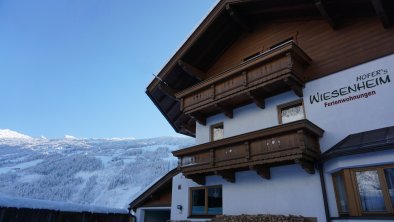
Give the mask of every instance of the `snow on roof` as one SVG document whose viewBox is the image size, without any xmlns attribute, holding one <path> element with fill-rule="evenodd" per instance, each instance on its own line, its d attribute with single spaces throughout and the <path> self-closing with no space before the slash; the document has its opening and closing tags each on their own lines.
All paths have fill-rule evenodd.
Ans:
<svg viewBox="0 0 394 222">
<path fill-rule="evenodd" d="M 80 212 L 103 213 L 118 213 L 127 214 L 129 210 L 125 209 L 113 208 L 108 208 L 99 206 L 87 205 L 74 204 L 70 203 L 60 202 L 41 200 L 24 198 L 20 198 L 8 196 L 0 195 L 0 206 L 5 207 L 25 208 L 34 209 L 39 209 L 56 210 L 70 212 Z"/>
</svg>

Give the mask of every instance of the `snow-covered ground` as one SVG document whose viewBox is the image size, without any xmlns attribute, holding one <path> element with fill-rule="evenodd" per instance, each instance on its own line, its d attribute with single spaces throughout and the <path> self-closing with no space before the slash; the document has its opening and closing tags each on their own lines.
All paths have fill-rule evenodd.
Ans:
<svg viewBox="0 0 394 222">
<path fill-rule="evenodd" d="M 35 199 L 77 204 L 100 206 L 110 208 L 127 208 L 128 204 L 143 190 L 150 184 L 175 167 L 177 162 L 170 151 L 193 145 L 194 139 L 184 138 L 165 137 L 148 139 L 119 138 L 109 139 L 80 139 L 70 136 L 60 139 L 33 138 L 10 130 L 0 130 L 0 196 Z"/>
</svg>

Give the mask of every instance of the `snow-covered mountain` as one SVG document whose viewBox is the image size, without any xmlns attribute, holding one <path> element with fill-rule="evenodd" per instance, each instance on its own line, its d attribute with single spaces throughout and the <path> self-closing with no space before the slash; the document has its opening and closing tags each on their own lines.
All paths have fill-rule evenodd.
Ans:
<svg viewBox="0 0 394 222">
<path fill-rule="evenodd" d="M 13 131 L 9 129 L 0 129 L 0 139 L 31 139 L 31 137 L 17 132 L 15 131 Z"/>
<path fill-rule="evenodd" d="M 176 166 L 176 159 L 172 156 L 171 151 L 192 145 L 194 141 L 188 138 L 165 137 L 146 139 L 123 138 L 105 139 L 80 139 L 70 136 L 60 139 L 33 138 L 10 130 L 0 130 L 0 195 L 56 201 L 80 204 L 93 205 L 114 208 L 126 208 L 129 203 L 152 183 Z"/>
</svg>

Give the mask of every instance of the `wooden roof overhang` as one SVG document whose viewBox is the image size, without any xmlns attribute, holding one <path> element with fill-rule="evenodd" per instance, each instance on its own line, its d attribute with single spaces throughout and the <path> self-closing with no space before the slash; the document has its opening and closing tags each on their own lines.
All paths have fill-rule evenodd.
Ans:
<svg viewBox="0 0 394 222">
<path fill-rule="evenodd" d="M 320 128 L 309 121 L 305 119 L 297 121 L 232 137 L 227 138 L 179 150 L 173 152 L 173 155 L 179 158 L 178 166 L 184 176 L 200 184 L 205 184 L 205 176 L 210 175 L 219 175 L 230 182 L 235 182 L 235 172 L 247 170 L 255 170 L 262 178 L 270 179 L 270 167 L 282 165 L 295 164 L 299 164 L 309 173 L 315 173 L 314 163 L 320 157 L 320 149 L 318 139 L 323 135 L 324 131 Z"/>
<path fill-rule="evenodd" d="M 343 20 L 347 18 L 374 16 L 379 18 L 385 28 L 392 27 L 394 12 L 394 1 L 388 0 L 280 0 L 271 1 L 251 0 L 221 0 L 163 68 L 147 88 L 146 93 L 177 132 L 191 136 L 195 136 L 195 127 L 196 119 L 181 110 L 181 103 L 175 94 L 203 81 L 207 80 L 206 72 L 217 60 L 229 46 L 245 33 L 252 32 L 254 27 L 258 24 L 267 23 L 277 20 L 324 19 L 334 29 L 340 28 Z"/>
<path fill-rule="evenodd" d="M 170 171 L 151 186 L 129 204 L 129 209 L 132 209 L 134 212 L 138 208 L 142 206 L 146 203 L 160 197 L 161 194 L 165 191 L 169 189 L 170 191 L 172 188 L 172 178 L 178 174 L 180 172 L 178 168 L 176 168 Z M 170 207 L 172 202 L 168 202 L 165 207 Z M 164 206 L 159 206 L 162 207 Z"/>
</svg>

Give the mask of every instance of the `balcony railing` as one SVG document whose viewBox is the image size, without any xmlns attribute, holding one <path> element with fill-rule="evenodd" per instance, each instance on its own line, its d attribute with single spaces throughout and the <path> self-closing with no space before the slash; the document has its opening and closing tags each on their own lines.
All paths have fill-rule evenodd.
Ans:
<svg viewBox="0 0 394 222">
<path fill-rule="evenodd" d="M 179 160 L 179 167 L 185 176 L 192 179 L 201 184 L 203 184 L 206 175 L 217 174 L 231 182 L 235 182 L 235 171 L 255 170 L 263 177 L 269 179 L 270 175 L 269 168 L 273 166 L 292 164 L 296 163 L 301 165 L 308 173 L 314 173 L 314 163 L 320 155 L 320 151 L 318 138 L 322 136 L 324 131 L 320 128 L 309 121 L 304 119 L 298 121 L 240 135 L 195 146 L 172 152 Z"/>
<path fill-rule="evenodd" d="M 206 117 L 223 111 L 227 116 L 231 117 L 232 109 L 250 103 L 254 102 L 263 109 L 264 107 L 264 99 L 268 97 L 285 91 L 292 90 L 298 95 L 302 97 L 302 89 L 304 85 L 304 79 L 302 73 L 305 66 L 309 64 L 311 59 L 292 41 L 286 43 L 259 55 L 235 67 L 213 77 L 203 81 L 176 94 L 176 96 L 180 101 L 181 110 L 185 113 L 196 117 L 201 116 Z"/>
</svg>

